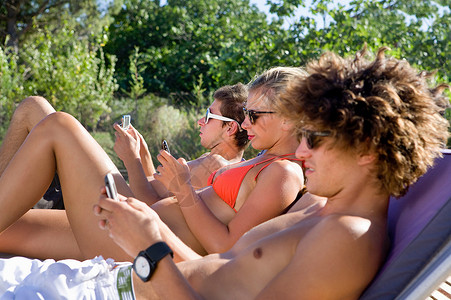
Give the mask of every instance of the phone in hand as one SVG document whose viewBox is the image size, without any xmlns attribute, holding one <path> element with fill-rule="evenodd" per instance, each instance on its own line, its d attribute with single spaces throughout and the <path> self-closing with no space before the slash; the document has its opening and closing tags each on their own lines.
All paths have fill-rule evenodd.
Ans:
<svg viewBox="0 0 451 300">
<path fill-rule="evenodd" d="M 121 125 L 122 129 L 127 130 L 129 129 L 131 121 L 131 116 L 129 115 L 123 115 L 122 117 L 122 121 Z"/>
<path fill-rule="evenodd" d="M 106 174 L 104 179 L 105 183 L 106 190 L 108 197 L 114 200 L 119 201 L 117 190 L 114 179 L 111 173 L 107 173 L 109 174 Z"/>
<path fill-rule="evenodd" d="M 163 139 L 161 148 L 169 153 L 170 153 L 170 152 L 167 141 L 165 139 L 164 141 Z"/>
</svg>

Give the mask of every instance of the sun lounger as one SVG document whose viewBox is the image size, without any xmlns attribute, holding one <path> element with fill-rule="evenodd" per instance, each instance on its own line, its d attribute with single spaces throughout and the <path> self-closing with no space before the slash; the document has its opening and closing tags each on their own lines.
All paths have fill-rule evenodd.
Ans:
<svg viewBox="0 0 451 300">
<path fill-rule="evenodd" d="M 360 300 L 411 299 L 425 299 L 443 282 L 451 275 L 451 150 L 443 150 L 443 158 L 437 159 L 435 165 L 411 187 L 406 195 L 399 199 L 391 199 L 389 208 L 388 225 L 389 235 L 392 241 L 392 246 L 386 261 L 373 281 L 362 295 Z"/>
</svg>

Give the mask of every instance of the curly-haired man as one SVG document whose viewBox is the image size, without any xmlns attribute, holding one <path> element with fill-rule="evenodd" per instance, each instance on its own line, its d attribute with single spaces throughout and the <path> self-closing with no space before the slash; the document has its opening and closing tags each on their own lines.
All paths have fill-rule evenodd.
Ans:
<svg viewBox="0 0 451 300">
<path fill-rule="evenodd" d="M 283 97 L 284 103 L 278 108 L 288 122 L 295 122 L 298 129 L 300 144 L 296 152 L 298 158 L 305 160 L 306 187 L 309 192 L 286 214 L 259 225 L 243 236 L 230 251 L 197 259 L 186 249 L 149 208 L 134 199 L 122 197 L 124 201 L 114 202 L 102 195 L 94 211 L 101 217 L 100 226 L 130 255 L 135 256 L 146 247 L 149 252 L 166 249 L 162 241 L 166 242 L 176 254 L 175 259 L 188 259 L 176 266 L 169 255 L 159 257 L 155 273 L 142 281 L 135 276 L 134 285 L 137 296 L 157 296 L 170 299 L 265 299 L 270 298 L 309 299 L 357 299 L 376 273 L 384 259 L 387 247 L 386 224 L 389 195 L 399 196 L 431 166 L 448 136 L 446 120 L 441 116 L 444 97 L 440 95 L 443 88 L 429 89 L 426 84 L 426 73 L 418 73 L 405 61 L 386 57 L 382 48 L 373 61 L 367 59 L 363 50 L 353 58 L 344 59 L 330 52 L 305 66 L 309 76 L 294 80 Z M 135 264 L 141 279 L 146 270 Z M 147 260 L 140 255 L 136 262 Z"/>
</svg>

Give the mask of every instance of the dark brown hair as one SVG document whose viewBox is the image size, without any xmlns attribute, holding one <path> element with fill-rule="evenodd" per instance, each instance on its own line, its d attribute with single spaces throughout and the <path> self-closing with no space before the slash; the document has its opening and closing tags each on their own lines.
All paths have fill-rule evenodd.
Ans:
<svg viewBox="0 0 451 300">
<path fill-rule="evenodd" d="M 247 88 L 243 83 L 238 83 L 234 85 L 227 85 L 222 87 L 215 91 L 213 97 L 221 103 L 220 110 L 221 114 L 226 117 L 236 120 L 240 125 L 244 120 L 245 116 L 243 110 L 244 105 L 247 99 L 248 93 Z M 235 137 L 236 145 L 241 149 L 245 148 L 249 141 L 246 130 L 237 131 Z M 226 122 L 222 125 L 225 126 Z"/>
</svg>

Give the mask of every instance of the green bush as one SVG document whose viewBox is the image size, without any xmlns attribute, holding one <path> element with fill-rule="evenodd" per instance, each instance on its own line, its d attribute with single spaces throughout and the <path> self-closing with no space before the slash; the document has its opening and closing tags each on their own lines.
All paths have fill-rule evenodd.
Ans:
<svg viewBox="0 0 451 300">
<path fill-rule="evenodd" d="M 145 110 L 146 116 L 141 117 L 140 127 L 142 128 L 141 132 L 146 141 L 154 158 L 160 149 L 161 142 L 164 138 L 169 143 L 171 152 L 176 157 L 183 157 L 188 160 L 194 159 L 206 151 L 200 144 L 200 139 L 198 135 L 199 131 L 197 123 L 198 115 L 194 109 L 188 110 L 182 110 L 170 105 L 165 105 L 159 107 L 154 110 Z"/>
<path fill-rule="evenodd" d="M 23 81 L 23 67 L 18 66 L 18 56 L 0 47 L 0 125 L 1 123 L 0 132 L 0 141 L 5 133 L 10 122 L 10 119 L 15 108 L 15 104 L 21 100 L 24 94 Z"/>
<path fill-rule="evenodd" d="M 24 47 L 21 58 L 29 69 L 29 77 L 24 83 L 25 90 L 28 95 L 41 95 L 48 99 L 55 109 L 65 111 L 75 116 L 85 126 L 95 129 L 101 115 L 110 110 L 110 104 L 113 98 L 113 93 L 118 89 L 114 76 L 115 56 L 105 57 L 101 47 L 94 47 L 84 40 L 78 40 L 73 30 L 67 25 L 56 33 L 42 32 L 30 43 Z"/>
</svg>

